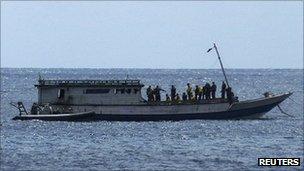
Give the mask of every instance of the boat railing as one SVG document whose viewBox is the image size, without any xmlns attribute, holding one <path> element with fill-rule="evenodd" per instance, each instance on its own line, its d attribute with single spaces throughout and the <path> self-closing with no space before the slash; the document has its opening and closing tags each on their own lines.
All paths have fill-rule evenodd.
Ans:
<svg viewBox="0 0 304 171">
<path fill-rule="evenodd" d="M 39 85 L 140 85 L 140 80 L 39 80 Z"/>
</svg>

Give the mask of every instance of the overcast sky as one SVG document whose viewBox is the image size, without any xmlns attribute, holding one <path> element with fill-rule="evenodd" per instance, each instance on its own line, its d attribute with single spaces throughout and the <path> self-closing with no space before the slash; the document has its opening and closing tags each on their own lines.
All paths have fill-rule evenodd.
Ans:
<svg viewBox="0 0 304 171">
<path fill-rule="evenodd" d="M 38 2 L 1 2 L 1 67 L 68 68 L 211 68 L 220 68 L 214 51 L 207 53 L 213 42 L 217 43 L 225 67 L 230 68 L 303 68 L 303 3 L 299 1 L 264 2 L 258 1 L 242 2 L 238 1 L 230 2 L 196 1 L 188 2 L 170 1 L 162 2 L 150 2 L 146 1 L 138 2 L 111 2 L 107 1 L 101 2 L 82 2 L 78 1 L 60 2 L 42 1 Z"/>
</svg>

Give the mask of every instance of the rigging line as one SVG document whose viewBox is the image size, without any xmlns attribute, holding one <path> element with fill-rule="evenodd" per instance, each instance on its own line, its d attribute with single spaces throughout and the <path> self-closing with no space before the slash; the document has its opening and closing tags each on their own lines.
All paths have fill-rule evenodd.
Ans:
<svg viewBox="0 0 304 171">
<path fill-rule="evenodd" d="M 296 104 L 301 105 L 301 104 L 297 102 L 290 97 L 287 97 Z"/>
<path fill-rule="evenodd" d="M 294 116 L 287 113 L 283 111 L 283 109 L 278 105 L 277 105 L 279 109 L 281 112 L 282 113 L 288 116 L 293 117 L 294 117 Z"/>
</svg>

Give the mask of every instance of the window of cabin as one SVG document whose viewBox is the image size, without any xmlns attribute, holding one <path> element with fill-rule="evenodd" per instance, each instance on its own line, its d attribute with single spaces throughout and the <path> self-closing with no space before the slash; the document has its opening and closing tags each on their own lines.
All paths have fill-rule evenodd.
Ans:
<svg viewBox="0 0 304 171">
<path fill-rule="evenodd" d="M 105 94 L 110 92 L 110 89 L 86 89 L 86 94 Z"/>
<path fill-rule="evenodd" d="M 56 96 L 60 99 L 64 98 L 65 94 L 65 90 L 63 89 L 59 89 L 58 92 L 58 96 Z"/>
</svg>

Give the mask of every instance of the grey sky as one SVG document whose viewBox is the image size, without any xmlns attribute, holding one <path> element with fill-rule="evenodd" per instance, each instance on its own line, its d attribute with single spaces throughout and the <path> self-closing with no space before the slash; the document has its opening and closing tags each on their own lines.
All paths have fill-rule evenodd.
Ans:
<svg viewBox="0 0 304 171">
<path fill-rule="evenodd" d="M 127 2 L 82 2 L 78 1 L 60 2 L 42 1 L 38 2 L 1 2 L 1 67 L 37 67 L 58 68 L 62 67 L 77 68 L 89 68 L 93 67 L 100 68 L 220 68 L 214 51 L 207 54 L 206 50 L 212 46 L 212 42 L 217 42 L 225 67 L 230 68 L 303 68 L 303 14 L 302 9 L 303 3 L 299 1 L 263 2 L 259 1 L 253 2 L 202 2 L 197 1 L 191 2 L 150 2 L 146 1 L 138 2 L 131 1 Z"/>
</svg>

